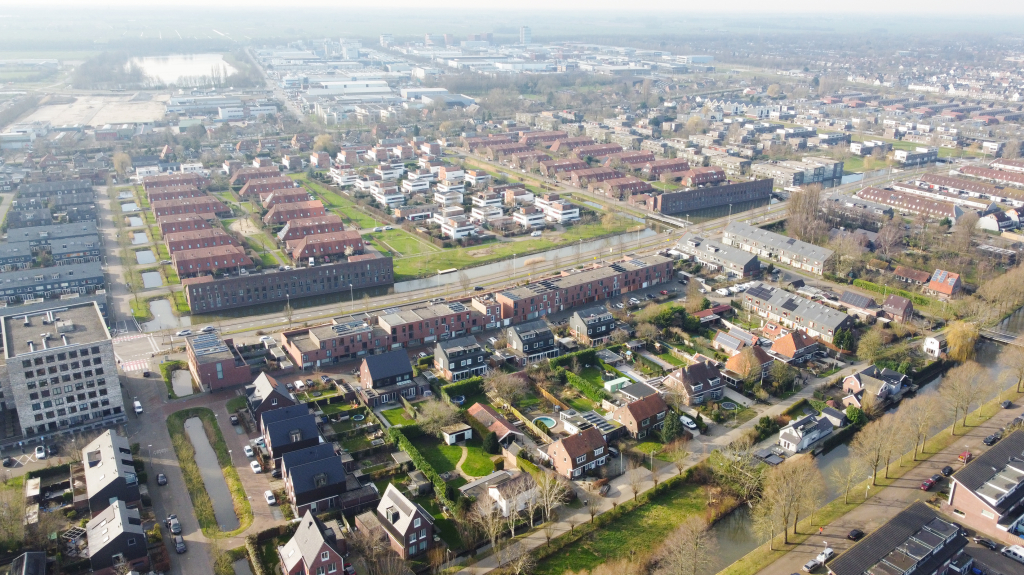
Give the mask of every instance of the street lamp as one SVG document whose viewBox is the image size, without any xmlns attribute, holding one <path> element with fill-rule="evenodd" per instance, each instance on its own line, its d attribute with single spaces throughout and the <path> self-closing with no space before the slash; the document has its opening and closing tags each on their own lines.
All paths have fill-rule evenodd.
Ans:
<svg viewBox="0 0 1024 575">
<path fill-rule="evenodd" d="M 350 313 L 354 313 L 354 295 L 353 284 L 349 283 L 350 291 Z"/>
</svg>

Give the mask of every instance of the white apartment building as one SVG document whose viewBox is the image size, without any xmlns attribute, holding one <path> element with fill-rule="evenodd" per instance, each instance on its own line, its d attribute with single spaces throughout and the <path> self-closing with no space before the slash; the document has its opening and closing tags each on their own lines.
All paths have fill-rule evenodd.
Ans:
<svg viewBox="0 0 1024 575">
<path fill-rule="evenodd" d="M 465 181 L 471 185 L 484 184 L 492 180 L 492 176 L 489 174 L 481 170 L 471 170 L 465 173 Z"/>
<path fill-rule="evenodd" d="M 544 215 L 546 220 L 552 222 L 562 224 L 570 223 L 579 220 L 579 208 L 573 204 L 563 201 L 552 203 L 543 208 Z"/>
<path fill-rule="evenodd" d="M 545 216 L 544 211 L 534 206 L 528 206 L 521 209 L 513 214 L 513 221 L 517 224 L 523 227 L 543 227 L 545 224 Z"/>
<path fill-rule="evenodd" d="M 336 184 L 342 187 L 356 184 L 359 179 L 358 173 L 353 169 L 341 169 L 334 167 L 329 170 L 329 175 Z"/>
<path fill-rule="evenodd" d="M 409 194 L 425 192 L 428 192 L 430 188 L 430 182 L 423 179 L 412 180 L 414 179 L 407 179 L 402 182 L 401 188 L 404 193 Z"/>
<path fill-rule="evenodd" d="M 389 188 L 383 189 L 379 188 L 375 188 L 372 193 L 372 197 L 380 204 L 389 208 L 392 208 L 405 205 L 406 201 L 406 196 L 400 192 L 395 188 Z"/>
<path fill-rule="evenodd" d="M 444 207 L 459 206 L 463 203 L 463 195 L 460 191 L 444 192 L 436 190 L 433 198 L 434 202 Z"/>
<path fill-rule="evenodd" d="M 435 188 L 437 192 L 444 193 L 458 192 L 461 195 L 466 190 L 463 182 L 453 182 L 449 180 L 444 180 L 442 179 L 436 183 Z"/>
<path fill-rule="evenodd" d="M 500 207 L 488 206 L 472 207 L 470 218 L 473 222 L 479 223 L 483 223 L 490 220 L 492 218 L 504 216 L 504 210 Z"/>
<path fill-rule="evenodd" d="M 440 225 L 443 224 L 446 219 L 458 216 L 461 216 L 465 214 L 465 210 L 460 206 L 444 207 L 442 206 L 440 210 L 435 213 L 432 220 L 435 223 Z"/>
<path fill-rule="evenodd" d="M 459 239 L 465 237 L 471 236 L 477 227 L 463 215 L 447 218 L 441 223 L 442 234 L 451 239 Z"/>
<path fill-rule="evenodd" d="M 383 164 L 375 168 L 374 173 L 379 176 L 382 180 L 389 181 L 398 180 L 403 174 L 405 170 L 403 166 L 400 165 L 396 166 Z"/>
<path fill-rule="evenodd" d="M 477 194 L 475 194 L 471 199 L 473 207 L 502 207 L 502 199 L 500 195 L 495 193 L 482 192 Z"/>
</svg>

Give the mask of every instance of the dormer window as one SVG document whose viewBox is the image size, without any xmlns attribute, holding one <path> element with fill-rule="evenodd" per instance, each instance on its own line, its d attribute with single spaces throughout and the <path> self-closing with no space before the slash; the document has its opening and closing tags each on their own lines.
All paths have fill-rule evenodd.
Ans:
<svg viewBox="0 0 1024 575">
<path fill-rule="evenodd" d="M 302 436 L 302 434 L 300 430 L 293 430 L 289 432 L 290 441 L 293 442 L 297 442 L 301 440 Z"/>
</svg>

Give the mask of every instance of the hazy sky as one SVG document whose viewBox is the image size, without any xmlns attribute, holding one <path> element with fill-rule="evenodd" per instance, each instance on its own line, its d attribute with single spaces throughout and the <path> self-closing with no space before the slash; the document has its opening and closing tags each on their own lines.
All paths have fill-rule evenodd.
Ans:
<svg viewBox="0 0 1024 575">
<path fill-rule="evenodd" d="M 534 11 L 564 10 L 575 11 L 617 11 L 623 14 L 634 14 L 638 11 L 652 12 L 737 13 L 798 13 L 806 15 L 828 13 L 854 13 L 862 16 L 881 13 L 896 14 L 968 17 L 982 13 L 1024 15 L 1024 2 L 1007 0 L 969 4 L 969 14 L 964 15 L 966 5 L 961 0 L 909 0 L 887 3 L 856 3 L 824 2 L 820 0 L 776 0 L 772 2 L 761 0 L 732 0 L 728 2 L 682 2 L 666 0 L 645 0 L 625 3 L 620 0 L 521 0 L 511 3 L 488 0 L 389 0 L 385 3 L 347 0 L 195 0 L 177 0 L 167 5 L 153 4 L 136 0 L 35 0 L 27 4 L 34 10 L 41 6 L 62 6 L 85 8 L 177 9 L 187 7 L 291 10 L 297 8 L 320 8 L 364 10 L 369 9 L 385 13 L 394 9 L 432 10 L 443 9 L 471 10 Z M 0 16 L 5 12 L 5 5 L 13 9 L 15 5 L 11 0 L 0 0 Z"/>
</svg>

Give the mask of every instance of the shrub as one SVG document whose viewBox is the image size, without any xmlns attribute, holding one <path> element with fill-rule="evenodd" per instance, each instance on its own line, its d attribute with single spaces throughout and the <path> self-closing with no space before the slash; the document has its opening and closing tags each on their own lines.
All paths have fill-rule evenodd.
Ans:
<svg viewBox="0 0 1024 575">
<path fill-rule="evenodd" d="M 473 377 L 459 382 L 451 383 L 441 386 L 442 394 L 448 398 L 455 396 L 466 396 L 477 395 L 483 393 L 483 379 L 480 377 Z"/>
<path fill-rule="evenodd" d="M 457 501 L 460 493 L 456 490 L 449 490 L 448 485 L 403 433 L 405 428 L 393 428 L 388 429 L 388 434 L 392 441 L 408 454 L 414 465 L 431 481 L 435 488 L 435 493 L 439 501 L 450 509 L 456 509 L 456 504 L 449 495 L 451 493 Z"/>
<path fill-rule="evenodd" d="M 604 399 L 609 397 L 602 387 L 580 377 L 574 373 L 566 371 L 565 375 L 567 383 L 577 389 L 585 396 L 592 401 L 600 403 Z"/>
<path fill-rule="evenodd" d="M 598 363 L 597 354 L 597 349 L 587 349 L 576 352 L 549 359 L 549 364 L 553 367 L 565 367 L 572 364 L 572 358 L 578 358 L 580 363 L 593 365 Z"/>
<path fill-rule="evenodd" d="M 488 432 L 483 438 L 483 443 L 482 447 L 485 452 L 491 454 L 499 454 L 500 448 L 496 433 L 492 432 Z"/>
</svg>

